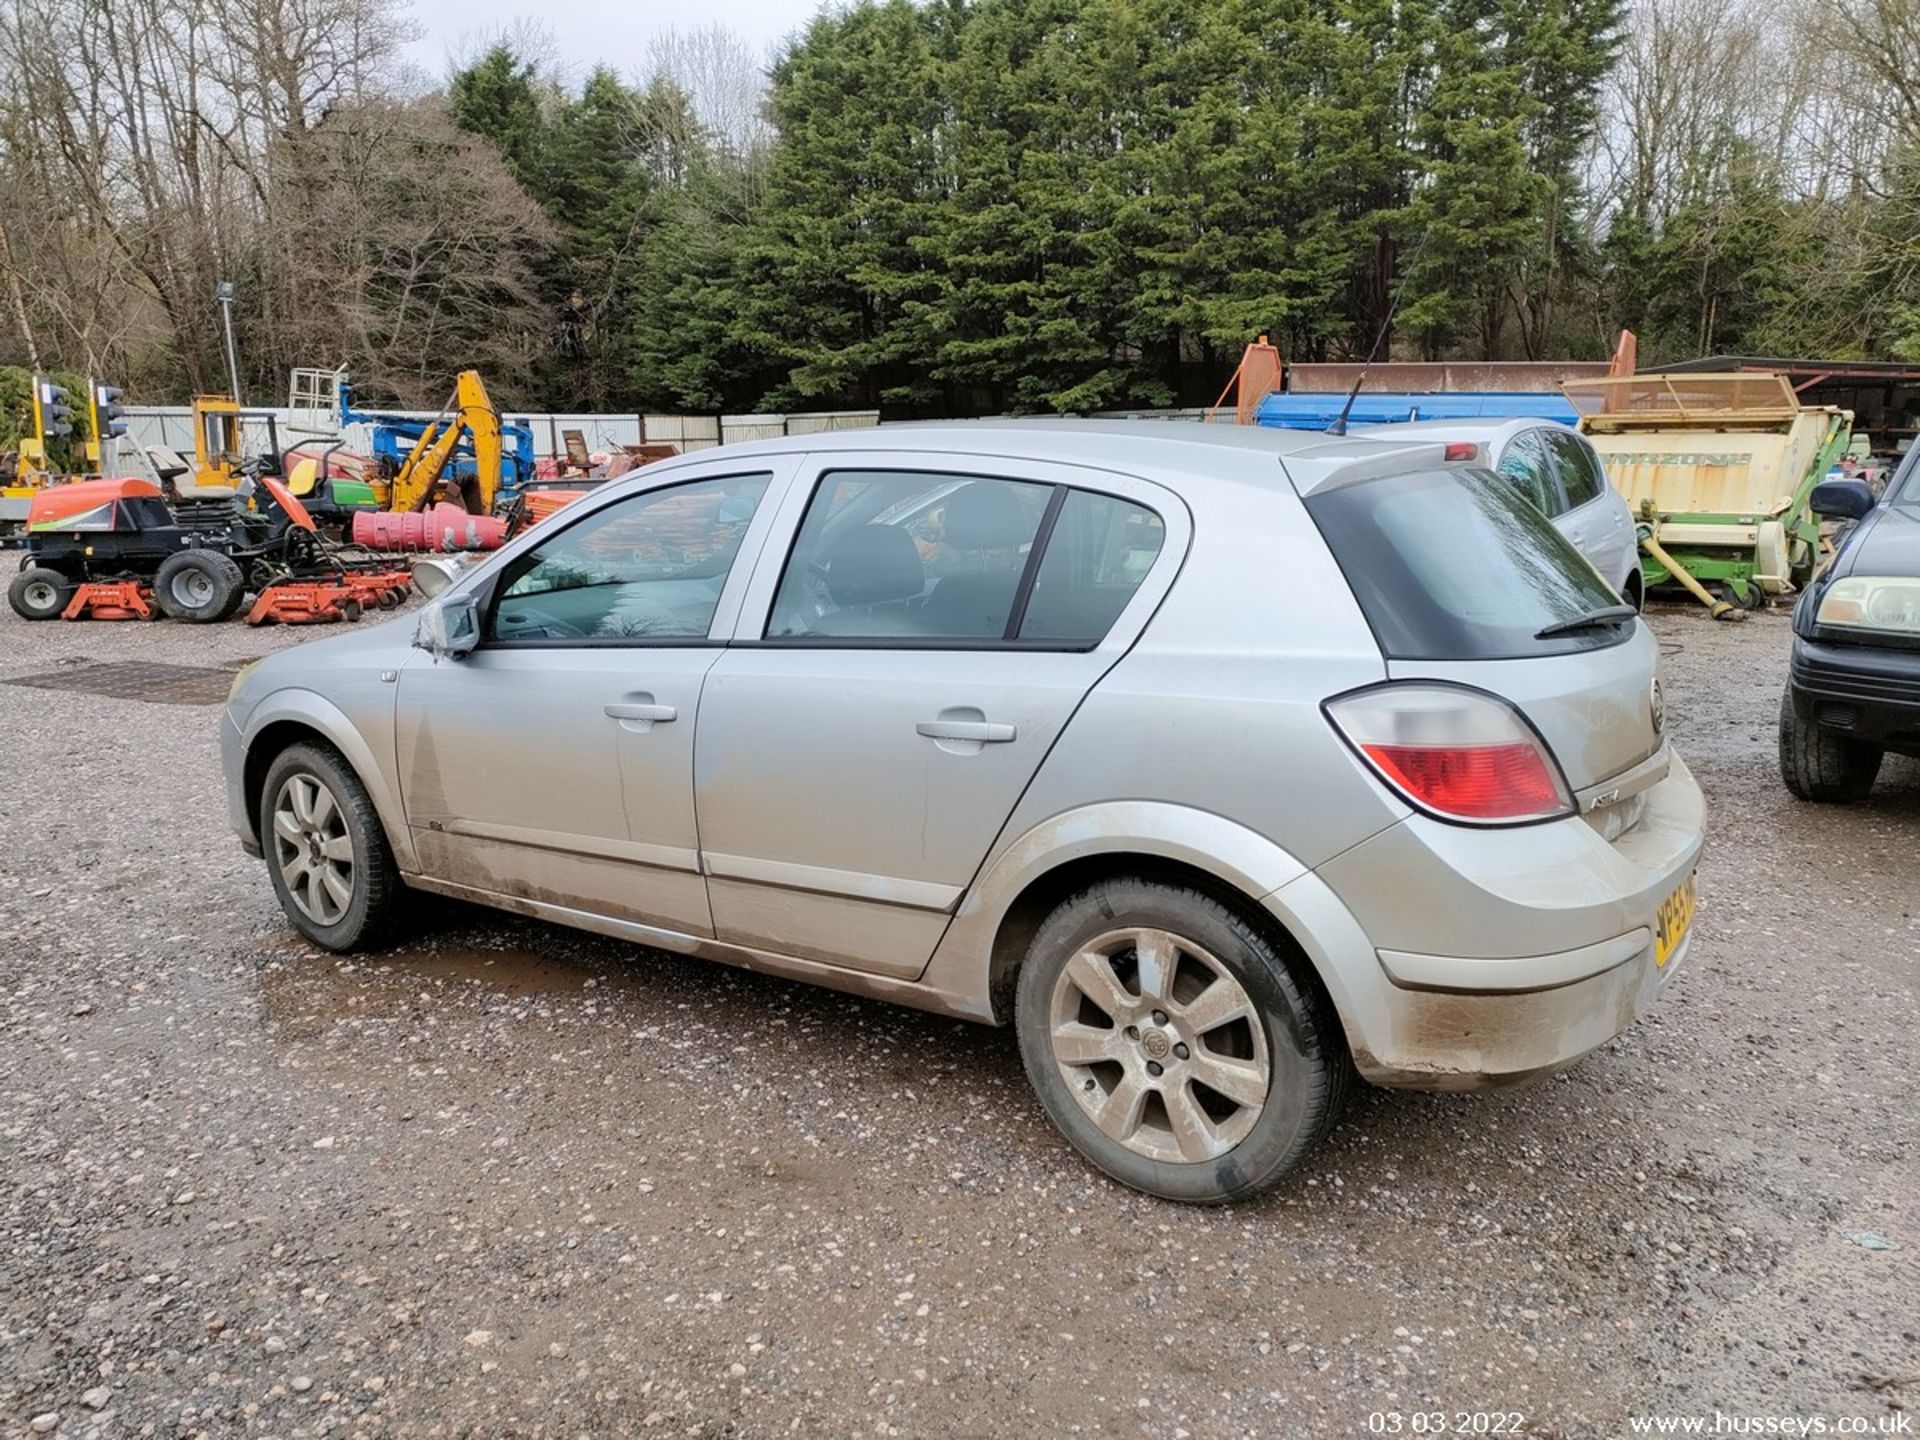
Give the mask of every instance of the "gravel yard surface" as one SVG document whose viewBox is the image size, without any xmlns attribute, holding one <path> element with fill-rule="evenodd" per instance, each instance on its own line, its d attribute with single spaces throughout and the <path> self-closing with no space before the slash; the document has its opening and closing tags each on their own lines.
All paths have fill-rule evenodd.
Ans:
<svg viewBox="0 0 1920 1440">
<path fill-rule="evenodd" d="M 159 703 L 1 682 L 0 1045 L 0 1435 L 209 1436 L 1328 1436 L 1415 1432 L 1415 1415 L 1513 1417 L 1529 1435 L 1623 1436 L 1642 1414 L 1898 1418 L 1920 1400 L 1920 766 L 1891 760 L 1874 802 L 1848 811 L 1796 804 L 1776 778 L 1774 730 L 1789 636 L 1781 613 L 1731 627 L 1674 608 L 1659 612 L 1671 730 L 1711 797 L 1712 827 L 1692 957 L 1653 1016 L 1565 1075 L 1490 1097 L 1360 1094 L 1328 1148 L 1270 1198 L 1230 1210 L 1181 1209 L 1118 1188 L 1073 1158 L 1030 1099 L 1010 1032 L 977 1028 L 483 911 L 423 901 L 411 944 L 347 962 L 298 943 L 225 824 L 214 703 Z M 0 614 L 0 682 L 122 661 L 216 668 L 329 631 L 25 622 Z"/>
</svg>

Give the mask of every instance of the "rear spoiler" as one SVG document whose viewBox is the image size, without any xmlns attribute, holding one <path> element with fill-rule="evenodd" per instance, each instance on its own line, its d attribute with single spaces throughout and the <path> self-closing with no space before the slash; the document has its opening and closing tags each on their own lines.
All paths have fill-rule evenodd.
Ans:
<svg viewBox="0 0 1920 1440">
<path fill-rule="evenodd" d="M 1472 459 L 1448 453 L 1464 442 L 1393 440 L 1369 438 L 1370 443 L 1350 439 L 1311 447 L 1281 457 L 1281 466 L 1302 498 L 1365 481 L 1460 463 L 1484 463 L 1484 450 L 1475 443 Z"/>
</svg>

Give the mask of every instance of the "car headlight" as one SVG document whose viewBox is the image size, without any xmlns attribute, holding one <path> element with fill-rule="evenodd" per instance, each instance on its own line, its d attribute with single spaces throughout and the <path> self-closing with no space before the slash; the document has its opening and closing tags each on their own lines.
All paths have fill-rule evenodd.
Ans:
<svg viewBox="0 0 1920 1440">
<path fill-rule="evenodd" d="M 1831 583 L 1822 598 L 1815 616 L 1817 624 L 1920 635 L 1920 577 L 1879 577 L 1849 576 Z"/>
<path fill-rule="evenodd" d="M 250 672 L 260 662 L 256 660 L 243 663 L 236 672 L 227 697 L 227 703 L 230 707 L 238 695 Z"/>
</svg>

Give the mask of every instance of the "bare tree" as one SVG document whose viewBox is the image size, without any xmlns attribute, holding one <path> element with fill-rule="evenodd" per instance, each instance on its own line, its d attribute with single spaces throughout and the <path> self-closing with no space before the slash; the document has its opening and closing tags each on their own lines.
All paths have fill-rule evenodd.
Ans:
<svg viewBox="0 0 1920 1440">
<path fill-rule="evenodd" d="M 16 184 L 4 266 L 22 343 L 56 361 L 127 376 L 144 387 L 149 376 L 168 376 L 166 390 L 219 386 L 223 376 L 213 310 L 213 288 L 222 278 L 242 282 L 250 351 L 275 355 L 285 352 L 287 251 L 278 241 L 287 154 L 330 108 L 370 94 L 409 32 L 393 0 L 13 0 L 0 11 L 0 74 L 8 100 L 0 109 L 0 171 Z"/>
<path fill-rule="evenodd" d="M 647 85 L 665 78 L 686 99 L 692 116 L 707 134 L 741 157 L 761 157 L 773 143 L 773 129 L 766 116 L 768 56 L 756 55 L 738 34 L 716 21 L 687 31 L 670 27 L 660 32 L 650 43 L 642 82 Z"/>
<path fill-rule="evenodd" d="M 344 354 L 358 382 L 371 395 L 413 407 L 439 404 L 455 371 L 476 366 L 508 392 L 525 379 L 545 324 L 530 260 L 552 242 L 550 230 L 537 205 L 512 181 L 489 144 L 455 126 L 437 99 L 400 103 L 375 99 L 337 107 L 301 137 L 289 167 L 297 196 L 283 211 L 292 265 L 288 293 L 298 333 L 315 339 L 328 354 Z"/>
</svg>

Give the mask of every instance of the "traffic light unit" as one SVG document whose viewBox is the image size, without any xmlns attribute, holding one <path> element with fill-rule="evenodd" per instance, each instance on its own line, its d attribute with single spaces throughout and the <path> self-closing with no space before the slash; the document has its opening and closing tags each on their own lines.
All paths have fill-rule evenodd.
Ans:
<svg viewBox="0 0 1920 1440">
<path fill-rule="evenodd" d="M 44 376 L 33 375 L 31 390 L 31 433 L 23 436 L 19 442 L 16 484 L 39 485 L 50 483 L 52 477 L 48 453 L 49 442 L 71 434 L 73 413 L 70 392 Z"/>
<path fill-rule="evenodd" d="M 72 435 L 74 411 L 71 393 L 65 388 L 44 377 L 36 377 L 36 391 L 40 434 L 42 439 Z"/>
<path fill-rule="evenodd" d="M 90 378 L 88 382 L 90 413 L 90 435 L 85 447 L 88 468 L 95 474 L 105 475 L 106 440 L 126 436 L 129 424 L 124 417 L 124 407 L 119 403 L 123 393 L 121 389 Z"/>
</svg>

